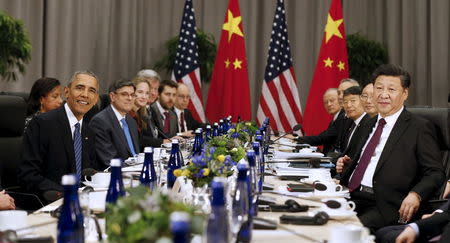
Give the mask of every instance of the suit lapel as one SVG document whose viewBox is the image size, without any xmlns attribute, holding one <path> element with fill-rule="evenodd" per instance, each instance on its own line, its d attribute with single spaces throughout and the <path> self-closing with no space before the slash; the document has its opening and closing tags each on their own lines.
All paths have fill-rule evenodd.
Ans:
<svg viewBox="0 0 450 243">
<path fill-rule="evenodd" d="M 81 128 L 82 147 L 82 168 L 91 168 L 92 166 L 90 163 L 89 155 L 88 151 L 90 143 L 89 139 L 93 139 L 90 136 L 89 132 L 88 125 L 87 123 L 83 122 L 82 129 Z"/>
<path fill-rule="evenodd" d="M 169 111 L 170 119 L 170 134 L 176 135 L 176 134 L 178 130 L 178 118 L 175 112 L 175 111 L 170 110 L 172 111 Z"/>
<path fill-rule="evenodd" d="M 391 153 L 395 146 L 394 146 L 408 127 L 409 126 L 408 122 L 410 119 L 410 113 L 408 112 L 404 109 L 398 118 L 392 129 L 390 134 L 385 145 L 379 160 L 376 167 L 374 174 L 376 174 L 381 168 L 387 160 L 387 159 Z"/>
<path fill-rule="evenodd" d="M 151 109 L 153 113 L 152 116 L 153 116 L 153 120 L 156 122 L 156 126 L 162 130 L 163 130 L 163 124 L 162 119 L 163 121 L 162 115 L 159 110 L 157 106 L 156 102 L 151 105 Z"/>
<path fill-rule="evenodd" d="M 59 128 L 57 129 L 61 132 L 65 150 L 66 150 L 67 156 L 67 160 L 70 164 L 70 167 L 72 172 L 76 171 L 75 164 L 75 158 L 74 151 L 72 134 L 70 126 L 64 106 L 59 107 L 58 116 L 58 122 Z"/>
<path fill-rule="evenodd" d="M 130 154 L 131 154 L 131 152 L 128 147 L 128 143 L 127 143 L 125 135 L 123 130 L 114 112 L 111 107 L 110 105 L 107 109 L 110 121 L 112 121 L 113 131 L 119 138 L 121 143 L 123 143 L 119 146 L 124 147 L 125 147 Z"/>
<path fill-rule="evenodd" d="M 139 147 L 140 149 L 139 140 L 138 135 L 139 137 L 137 126 L 135 125 L 136 123 L 134 119 L 128 115 L 126 115 L 126 119 L 128 124 L 134 147 L 136 153 L 139 153 Z"/>
</svg>

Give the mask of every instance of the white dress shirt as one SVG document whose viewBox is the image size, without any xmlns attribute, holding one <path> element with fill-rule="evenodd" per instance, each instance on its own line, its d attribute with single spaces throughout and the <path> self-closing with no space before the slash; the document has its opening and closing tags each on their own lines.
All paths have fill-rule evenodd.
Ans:
<svg viewBox="0 0 450 243">
<path fill-rule="evenodd" d="M 359 125 L 362 119 L 366 114 L 365 111 L 362 115 L 355 120 L 353 121 L 355 125 L 355 126 L 351 132 L 351 133 L 347 141 L 347 146 L 348 146 L 355 131 Z"/>
<path fill-rule="evenodd" d="M 125 116 L 127 115 L 123 116 L 121 115 L 119 111 L 118 112 L 112 104 L 111 105 L 112 109 L 115 115 L 118 120 L 121 127 L 123 130 L 123 126 L 121 120 L 127 117 Z"/>
<path fill-rule="evenodd" d="M 66 112 L 70 127 L 71 131 L 72 138 L 73 138 L 75 129 L 75 125 L 76 123 L 80 123 L 80 133 L 81 135 L 81 131 L 83 120 L 83 118 L 79 120 L 77 119 L 69 107 L 67 103 L 65 103 L 64 106 Z"/>
<path fill-rule="evenodd" d="M 169 112 L 169 110 L 164 109 L 161 105 L 158 99 L 157 101 L 155 101 L 157 105 L 157 107 L 159 111 L 162 116 L 163 117 L 158 118 L 161 119 L 162 119 L 164 125 L 164 121 L 166 118 L 164 113 L 167 112 Z"/>
<path fill-rule="evenodd" d="M 391 132 L 397 120 L 404 108 L 403 106 L 401 109 L 392 115 L 384 117 L 386 123 L 383 129 L 380 140 L 371 158 L 367 168 L 362 179 L 361 184 L 368 187 L 373 187 L 373 176 L 383 150 Z M 378 115 L 377 121 L 362 150 L 361 155 L 365 150 L 368 143 L 372 137 L 378 125 L 379 121 L 382 117 Z M 352 174 L 353 177 L 354 170 Z M 351 176 L 350 179 L 351 181 Z"/>
<path fill-rule="evenodd" d="M 179 109 L 175 107 L 174 108 L 174 109 L 176 113 L 177 117 L 178 131 L 182 131 L 181 126 L 181 113 L 185 111 Z M 182 125 L 184 126 L 184 131 L 188 131 L 186 123 L 185 114 L 184 112 L 184 121 Z"/>
</svg>

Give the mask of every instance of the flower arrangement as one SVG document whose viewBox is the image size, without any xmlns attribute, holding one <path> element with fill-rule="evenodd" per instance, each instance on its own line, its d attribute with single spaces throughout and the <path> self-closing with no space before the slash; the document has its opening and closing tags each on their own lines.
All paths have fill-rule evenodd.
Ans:
<svg viewBox="0 0 450 243">
<path fill-rule="evenodd" d="M 180 169 L 174 170 L 174 175 L 178 177 L 180 176 L 184 176 L 188 179 L 192 180 L 194 187 L 201 187 L 211 182 L 213 178 L 217 176 L 222 177 L 227 177 L 233 174 L 233 168 L 239 160 L 245 157 L 245 151 L 243 147 L 233 139 L 227 136 L 219 136 L 217 137 L 213 137 L 203 149 L 201 154 L 197 155 L 194 155 L 187 165 Z"/>
<path fill-rule="evenodd" d="M 141 186 L 128 189 L 129 196 L 120 198 L 116 204 L 111 204 L 107 205 L 107 210 L 106 215 L 107 221 L 106 230 L 109 242 L 126 242 L 130 243 L 139 242 L 154 242 L 160 239 L 171 238 L 170 227 L 170 214 L 175 211 L 183 211 L 188 212 L 191 216 L 191 233 L 201 234 L 204 218 L 198 215 L 194 215 L 194 208 L 173 200 L 167 195 L 160 192 L 151 192 L 148 187 Z"/>
<path fill-rule="evenodd" d="M 258 128 L 255 122 L 249 121 L 243 121 L 238 123 L 237 123 L 234 128 L 229 129 L 228 132 L 227 136 L 240 140 L 243 144 L 250 142 L 258 129 Z"/>
</svg>

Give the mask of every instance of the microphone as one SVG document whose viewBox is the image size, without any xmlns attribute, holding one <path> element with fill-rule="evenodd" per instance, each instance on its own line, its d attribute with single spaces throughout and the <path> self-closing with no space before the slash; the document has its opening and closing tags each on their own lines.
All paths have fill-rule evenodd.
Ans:
<svg viewBox="0 0 450 243">
<path fill-rule="evenodd" d="M 277 141 L 286 136 L 287 136 L 287 135 L 300 130 L 301 128 L 302 130 L 302 126 L 301 124 L 297 124 L 293 126 L 291 131 L 287 133 L 286 133 L 283 135 L 272 141 L 270 141 L 270 144 L 274 144 Z"/>
<path fill-rule="evenodd" d="M 165 139 L 169 139 L 170 141 L 170 138 L 157 126 L 155 126 L 158 131 L 158 133 L 164 137 Z"/>
</svg>

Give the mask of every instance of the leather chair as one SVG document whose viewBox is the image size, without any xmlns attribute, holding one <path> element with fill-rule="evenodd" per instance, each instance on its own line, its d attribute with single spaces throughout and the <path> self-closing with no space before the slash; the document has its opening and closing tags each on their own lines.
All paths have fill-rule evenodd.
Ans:
<svg viewBox="0 0 450 243">
<path fill-rule="evenodd" d="M 441 150 L 442 162 L 445 172 L 447 179 L 450 179 L 450 108 L 424 107 L 408 107 L 407 110 L 414 114 L 418 115 L 430 121 L 434 124 L 440 151 Z M 438 208 L 443 202 L 443 200 L 431 200 L 429 203 L 430 208 L 433 209 Z M 446 182 L 438 193 L 434 199 L 441 199 L 445 188 Z"/>
<path fill-rule="evenodd" d="M 0 95 L 0 110 L 2 115 L 2 119 L 0 119 L 0 159 L 1 163 L 0 165 L 1 185 L 3 188 L 14 187 L 18 185 L 17 180 L 17 167 L 20 161 L 21 157 L 22 138 L 24 126 L 26 110 L 26 104 L 23 98 L 18 96 Z"/>
</svg>

